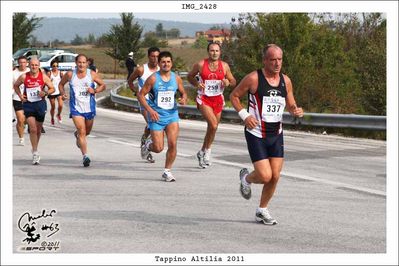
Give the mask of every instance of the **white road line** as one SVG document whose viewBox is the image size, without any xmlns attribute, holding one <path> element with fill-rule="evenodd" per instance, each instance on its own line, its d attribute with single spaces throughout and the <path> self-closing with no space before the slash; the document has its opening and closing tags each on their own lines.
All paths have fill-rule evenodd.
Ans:
<svg viewBox="0 0 399 266">
<path fill-rule="evenodd" d="M 308 176 L 300 175 L 294 173 L 282 171 L 281 175 L 298 179 L 312 181 L 336 187 L 340 187 L 350 189 L 355 191 L 364 192 L 375 195 L 382 196 L 386 197 L 386 192 L 353 185 L 345 183 L 327 180 Z M 232 166 L 239 168 L 251 168 L 252 165 L 243 164 L 217 159 L 212 159 L 212 163 L 221 164 L 221 165 Z M 139 148 L 140 145 L 133 143 L 122 141 L 112 139 L 108 139 L 108 141 L 114 143 L 124 145 L 131 146 Z M 176 156 L 187 158 L 196 156 L 192 154 L 187 154 L 178 152 Z M 165 149 L 162 153 L 166 153 Z"/>
</svg>

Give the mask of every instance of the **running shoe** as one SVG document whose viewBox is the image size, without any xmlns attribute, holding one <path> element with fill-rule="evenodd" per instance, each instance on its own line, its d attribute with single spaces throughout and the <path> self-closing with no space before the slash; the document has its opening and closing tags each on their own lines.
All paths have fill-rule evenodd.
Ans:
<svg viewBox="0 0 399 266">
<path fill-rule="evenodd" d="M 57 120 L 59 124 L 62 124 L 62 120 L 61 115 L 57 115 Z"/>
<path fill-rule="evenodd" d="M 55 123 L 54 118 L 51 118 L 51 124 L 53 127 Z"/>
<path fill-rule="evenodd" d="M 155 163 L 155 159 L 154 161 L 153 157 L 151 153 L 149 153 L 146 159 L 149 163 Z"/>
<path fill-rule="evenodd" d="M 35 165 L 39 165 L 40 161 L 40 157 L 39 154 L 33 154 L 32 159 L 32 164 Z"/>
<path fill-rule="evenodd" d="M 83 166 L 86 167 L 90 166 L 90 163 L 91 161 L 89 157 L 85 155 L 83 158 Z"/>
<path fill-rule="evenodd" d="M 255 219 L 257 222 L 261 222 L 265 224 L 266 225 L 275 225 L 279 223 L 273 218 L 271 216 L 267 208 L 265 209 L 267 210 L 259 211 L 257 210 L 255 217 Z"/>
<path fill-rule="evenodd" d="M 144 132 L 141 138 L 141 147 L 145 144 L 147 137 L 146 139 Z"/>
<path fill-rule="evenodd" d="M 211 164 L 210 160 L 211 150 L 207 150 L 204 154 L 203 160 L 206 166 L 210 166 Z"/>
<path fill-rule="evenodd" d="M 46 133 L 44 127 L 41 128 L 41 133 Z"/>
<path fill-rule="evenodd" d="M 145 144 L 141 146 L 141 155 L 142 159 L 148 160 L 147 159 L 147 158 L 150 153 L 149 148 L 148 150 L 149 145 L 153 142 L 152 141 L 151 139 L 147 139 L 145 142 Z"/>
<path fill-rule="evenodd" d="M 76 132 L 75 130 L 74 135 L 76 139 L 76 145 L 79 149 L 80 147 L 79 140 L 79 136 L 77 130 Z"/>
<path fill-rule="evenodd" d="M 244 169 L 241 169 L 239 174 L 240 180 L 240 192 L 243 198 L 247 199 L 248 201 L 251 197 L 251 189 L 250 185 L 248 185 L 244 184 L 243 179 L 243 178 L 249 174 L 249 172 L 247 168 L 242 168 Z"/>
<path fill-rule="evenodd" d="M 25 146 L 24 139 L 25 138 L 19 138 L 19 140 L 18 145 L 21 146 Z"/>
<path fill-rule="evenodd" d="M 175 180 L 175 179 L 172 174 L 171 172 L 166 172 L 166 171 L 162 174 L 162 178 L 163 178 L 165 182 L 174 182 Z"/>
<path fill-rule="evenodd" d="M 197 158 L 199 162 L 199 168 L 205 169 L 207 166 L 205 162 L 204 161 L 204 153 L 201 149 L 197 154 Z"/>
</svg>

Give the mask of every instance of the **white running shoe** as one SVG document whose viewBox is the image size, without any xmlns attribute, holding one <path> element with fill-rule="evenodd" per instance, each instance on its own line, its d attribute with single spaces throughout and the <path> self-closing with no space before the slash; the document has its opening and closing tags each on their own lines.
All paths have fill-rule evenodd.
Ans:
<svg viewBox="0 0 399 266">
<path fill-rule="evenodd" d="M 152 142 L 152 141 L 150 138 L 146 140 L 144 145 L 141 146 L 141 155 L 142 159 L 148 160 L 147 159 L 147 158 L 150 153 L 149 146 Z"/>
<path fill-rule="evenodd" d="M 204 156 L 203 160 L 206 166 L 210 166 L 211 164 L 210 160 L 211 150 L 206 150 L 204 154 Z"/>
<path fill-rule="evenodd" d="M 40 157 L 39 154 L 33 154 L 32 159 L 32 164 L 35 165 L 39 165 L 40 161 Z"/>
<path fill-rule="evenodd" d="M 204 161 L 204 153 L 202 150 L 198 151 L 197 156 L 197 157 L 199 164 L 199 168 L 205 169 L 206 167 L 207 169 L 207 166 L 205 162 Z"/>
<path fill-rule="evenodd" d="M 165 182 L 174 182 L 175 180 L 175 179 L 171 172 L 166 172 L 166 171 L 162 174 L 162 178 L 163 178 Z"/>
<path fill-rule="evenodd" d="M 247 168 L 242 168 L 244 169 L 241 169 L 239 174 L 240 182 L 240 192 L 242 196 L 243 197 L 248 200 L 251 198 L 251 189 L 250 185 L 244 184 L 243 179 L 245 177 L 249 174 L 249 172 Z"/>
<path fill-rule="evenodd" d="M 18 145 L 21 146 L 25 146 L 24 138 L 19 138 L 19 140 Z"/>
<path fill-rule="evenodd" d="M 261 211 L 257 210 L 255 217 L 255 219 L 257 222 L 261 222 L 265 224 L 266 225 L 275 225 L 279 223 L 273 218 L 271 216 L 267 208 L 265 210 Z"/>
</svg>

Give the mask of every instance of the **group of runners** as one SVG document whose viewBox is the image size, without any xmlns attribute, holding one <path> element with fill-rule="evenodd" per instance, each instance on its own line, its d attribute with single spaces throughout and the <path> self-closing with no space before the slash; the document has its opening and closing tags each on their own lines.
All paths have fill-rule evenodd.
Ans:
<svg viewBox="0 0 399 266">
<path fill-rule="evenodd" d="M 246 199 L 251 199 L 251 183 L 264 184 L 259 206 L 256 211 L 255 220 L 268 225 L 278 224 L 276 220 L 272 218 L 267 208 L 276 188 L 283 165 L 284 151 L 282 121 L 285 108 L 294 116 L 299 117 L 303 116 L 303 111 L 295 102 L 291 80 L 281 72 L 283 53 L 282 49 L 274 44 L 266 45 L 263 50 L 263 68 L 254 71 L 245 76 L 238 85 L 227 63 L 221 60 L 221 48 L 219 43 L 210 43 L 207 48 L 208 57 L 196 63 L 188 74 L 187 79 L 197 90 L 196 104 L 207 123 L 207 128 L 202 145 L 196 155 L 201 169 L 211 166 L 211 149 L 221 117 L 222 110 L 225 103 L 223 93 L 226 86 L 234 88 L 230 95 L 231 103 L 245 124 L 244 132 L 250 157 L 254 168 L 251 172 L 245 168 L 239 172 L 240 188 L 241 195 Z M 86 138 L 91 132 L 96 111 L 95 94 L 105 90 L 105 84 L 96 72 L 88 68 L 88 58 L 80 53 L 76 58 L 76 69 L 67 72 L 53 84 L 55 73 L 47 77 L 40 69 L 40 61 L 33 57 L 29 63 L 29 69 L 18 68 L 20 75 L 14 83 L 14 100 L 21 100 L 20 110 L 22 110 L 30 129 L 30 139 L 32 147 L 33 164 L 39 164 L 38 145 L 42 126 L 47 108 L 45 96 L 54 93 L 56 87 L 62 100 L 68 97 L 63 87 L 69 82 L 70 91 L 69 95 L 70 115 L 76 128 L 74 135 L 83 157 L 82 161 L 85 168 L 90 165 Z M 152 47 L 148 49 L 148 62 L 136 68 L 128 79 L 128 85 L 136 93 L 140 106 L 140 110 L 146 122 L 141 141 L 141 157 L 152 164 L 155 160 L 152 154 L 164 151 L 164 139 L 166 135 L 168 145 L 162 179 L 170 183 L 176 180 L 171 171 L 177 152 L 177 141 L 179 133 L 179 120 L 177 104 L 186 105 L 187 97 L 181 77 L 173 71 L 173 55 L 167 51 L 161 51 L 156 47 Z M 241 98 L 248 94 L 248 107 L 244 108 L 241 103 Z M 19 65 L 26 63 L 26 58 L 19 58 Z M 17 122 L 17 130 L 20 138 L 21 125 Z M 137 87 L 134 83 L 137 78 Z"/>
</svg>

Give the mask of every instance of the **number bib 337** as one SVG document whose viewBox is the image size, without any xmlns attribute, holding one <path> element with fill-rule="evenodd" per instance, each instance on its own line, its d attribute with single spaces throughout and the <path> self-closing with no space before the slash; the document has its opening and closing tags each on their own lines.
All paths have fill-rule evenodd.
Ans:
<svg viewBox="0 0 399 266">
<path fill-rule="evenodd" d="M 205 80 L 205 89 L 204 91 L 206 96 L 215 96 L 219 95 L 223 93 L 222 83 L 221 80 Z"/>
<path fill-rule="evenodd" d="M 40 86 L 36 87 L 30 88 L 26 88 L 27 101 L 28 100 L 30 102 L 36 102 L 42 100 L 42 99 L 39 95 L 40 90 Z"/>
<path fill-rule="evenodd" d="M 175 100 L 174 95 L 175 97 L 175 92 L 173 91 L 158 91 L 157 105 L 161 108 L 164 109 L 169 110 L 174 108 Z"/>
<path fill-rule="evenodd" d="M 284 97 L 279 96 L 275 97 L 265 96 L 263 97 L 262 114 L 262 120 L 266 122 L 278 122 L 282 121 L 284 109 L 285 109 L 286 102 Z"/>
</svg>

